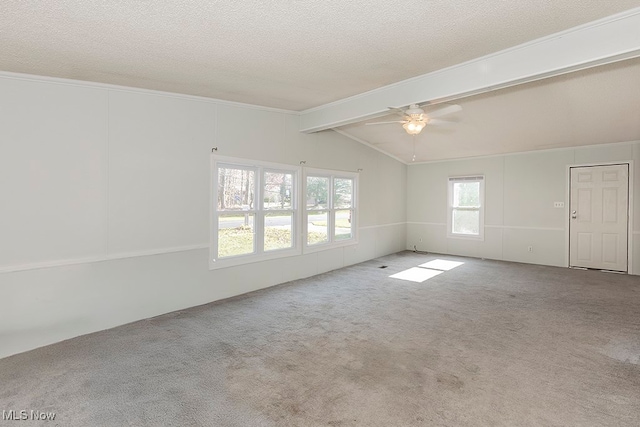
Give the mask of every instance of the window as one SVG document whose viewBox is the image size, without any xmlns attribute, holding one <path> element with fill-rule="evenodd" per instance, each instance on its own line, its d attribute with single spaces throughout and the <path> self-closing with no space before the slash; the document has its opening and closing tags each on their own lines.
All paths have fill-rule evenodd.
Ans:
<svg viewBox="0 0 640 427">
<path fill-rule="evenodd" d="M 277 250 L 294 248 L 295 244 L 294 237 L 295 212 L 294 205 L 295 200 L 294 189 L 294 173 L 284 170 L 265 170 L 263 182 L 263 208 L 265 212 L 264 219 L 264 251 L 267 252 Z"/>
<path fill-rule="evenodd" d="M 484 225 L 484 176 L 468 176 L 466 177 L 455 177 L 449 178 L 448 193 L 448 205 L 449 209 L 448 216 L 448 236 L 468 238 L 483 239 Z"/>
<path fill-rule="evenodd" d="M 297 206 L 300 171 L 298 167 L 240 160 L 213 156 L 212 171 L 213 191 L 212 216 L 212 226 L 210 268 L 216 268 L 241 264 L 247 262 L 293 255 L 301 253 L 299 239 L 301 226 Z"/>
<path fill-rule="evenodd" d="M 210 268 L 214 269 L 294 255 L 357 243 L 357 173 L 330 171 L 239 159 L 212 155 L 211 206 Z"/>
<path fill-rule="evenodd" d="M 356 206 L 357 174 L 305 168 L 305 216 L 304 220 L 305 228 L 305 252 L 356 243 Z"/>
</svg>

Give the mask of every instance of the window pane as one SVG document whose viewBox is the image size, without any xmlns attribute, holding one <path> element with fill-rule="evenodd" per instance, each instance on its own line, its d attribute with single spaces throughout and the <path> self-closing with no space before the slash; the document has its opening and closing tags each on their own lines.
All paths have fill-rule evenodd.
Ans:
<svg viewBox="0 0 640 427">
<path fill-rule="evenodd" d="M 352 230 L 352 210 L 336 210 L 335 213 L 335 241 L 349 239 L 353 237 Z"/>
<path fill-rule="evenodd" d="M 292 209 L 293 185 L 293 174 L 289 173 L 265 172 L 264 177 L 264 199 L 263 203 L 264 209 Z"/>
<path fill-rule="evenodd" d="M 242 215 L 234 214 L 224 215 L 220 215 L 218 221 L 218 258 L 255 253 L 254 214 L 247 214 Z"/>
<path fill-rule="evenodd" d="M 264 237 L 264 250 L 267 251 L 289 248 L 293 247 L 292 234 L 292 225 L 293 213 L 269 213 L 265 215 L 264 222 L 265 222 Z"/>
<path fill-rule="evenodd" d="M 353 189 L 353 179 L 336 178 L 334 181 L 334 208 L 348 208 L 352 207 Z"/>
<path fill-rule="evenodd" d="M 479 235 L 479 210 L 459 210 L 453 209 L 453 221 L 452 232 L 455 233 L 462 234 Z"/>
<path fill-rule="evenodd" d="M 309 212 L 308 215 L 307 238 L 307 244 L 311 245 L 329 242 L 328 241 L 328 211 L 322 212 Z"/>
<path fill-rule="evenodd" d="M 220 167 L 218 170 L 218 196 L 217 207 L 218 211 L 231 210 L 245 210 L 254 209 L 255 179 L 255 172 L 252 170 Z"/>
<path fill-rule="evenodd" d="M 453 207 L 480 207 L 480 182 L 455 182 L 453 185 Z"/>
<path fill-rule="evenodd" d="M 307 209 L 322 209 L 327 208 L 329 182 L 329 178 L 325 177 L 319 177 L 307 176 L 306 203 Z"/>
</svg>

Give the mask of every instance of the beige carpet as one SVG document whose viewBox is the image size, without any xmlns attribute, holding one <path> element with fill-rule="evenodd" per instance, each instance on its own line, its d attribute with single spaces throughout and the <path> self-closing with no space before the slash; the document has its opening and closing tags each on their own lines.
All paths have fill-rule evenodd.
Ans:
<svg viewBox="0 0 640 427">
<path fill-rule="evenodd" d="M 329 273 L 231 299 L 92 334 L 0 360 L 0 410 L 55 411 L 56 419 L 40 425 L 81 426 L 412 426 L 640 426 L 640 277 L 404 252 Z M 437 258 L 462 261 L 462 265 L 420 283 L 393 279 L 388 276 Z M 0 421 L 7 425 L 38 425 L 34 422 Z"/>
</svg>

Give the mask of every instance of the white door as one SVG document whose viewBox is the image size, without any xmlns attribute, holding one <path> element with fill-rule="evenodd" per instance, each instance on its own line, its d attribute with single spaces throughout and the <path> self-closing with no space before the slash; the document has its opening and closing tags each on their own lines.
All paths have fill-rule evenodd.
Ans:
<svg viewBox="0 0 640 427">
<path fill-rule="evenodd" d="M 628 174 L 628 164 L 570 168 L 570 176 L 570 266 L 627 272 L 628 206 Z"/>
</svg>

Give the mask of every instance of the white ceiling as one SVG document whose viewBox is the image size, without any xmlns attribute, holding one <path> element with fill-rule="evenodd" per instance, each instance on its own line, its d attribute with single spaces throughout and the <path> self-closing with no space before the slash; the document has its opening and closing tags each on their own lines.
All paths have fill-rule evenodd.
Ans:
<svg viewBox="0 0 640 427">
<path fill-rule="evenodd" d="M 91 81 L 196 95 L 297 111 L 304 110 L 456 64 L 639 6 L 640 0 L 438 0 L 422 1 L 388 0 L 318 1 L 313 0 L 248 2 L 199 0 L 157 0 L 151 1 L 65 0 L 36 3 L 22 0 L 0 1 L 0 71 L 6 71 Z M 640 62 L 636 59 L 458 100 L 464 111 L 451 118 L 459 122 L 451 129 L 427 128 L 418 138 L 416 162 L 566 146 L 640 140 Z M 412 152 L 411 138 L 400 127 L 354 124 L 338 129 L 410 163 Z"/>
</svg>

